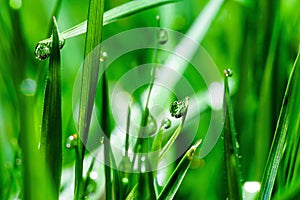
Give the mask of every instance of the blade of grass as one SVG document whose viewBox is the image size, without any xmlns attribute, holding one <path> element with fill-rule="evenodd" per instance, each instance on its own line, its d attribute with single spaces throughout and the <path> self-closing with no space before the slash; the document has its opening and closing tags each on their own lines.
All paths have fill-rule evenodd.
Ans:
<svg viewBox="0 0 300 200">
<path fill-rule="evenodd" d="M 262 200 L 266 200 L 271 199 L 272 192 L 274 185 L 280 162 L 285 149 L 286 139 L 287 134 L 291 127 L 296 125 L 299 121 L 294 124 L 289 123 L 294 120 L 290 117 L 295 112 L 299 112 L 299 110 L 295 110 L 297 103 L 295 100 L 295 95 L 300 92 L 297 89 L 297 85 L 299 85 L 299 78 L 300 70 L 299 72 L 300 64 L 299 59 L 300 51 L 298 51 L 298 54 L 291 71 L 281 108 L 279 117 L 277 122 L 276 129 L 272 144 L 267 162 L 263 176 L 262 181 L 261 190 L 258 199 Z"/>
<path fill-rule="evenodd" d="M 82 82 L 80 100 L 79 110 L 78 129 L 78 134 L 80 139 L 78 141 L 78 147 L 79 159 L 76 159 L 75 176 L 75 181 L 74 196 L 77 200 L 81 199 L 82 189 L 82 184 L 83 162 L 85 150 L 85 146 L 87 141 L 92 110 L 93 109 L 96 87 L 98 80 L 98 75 L 100 60 L 100 48 L 97 48 L 101 41 L 103 20 L 104 6 L 104 0 L 90 0 L 89 4 L 88 17 L 87 32 L 86 36 L 85 45 L 84 55 L 85 61 L 83 65 Z"/>
<path fill-rule="evenodd" d="M 159 162 L 163 157 L 164 159 L 164 157 L 174 143 L 177 138 L 179 135 L 182 129 L 186 118 L 188 106 L 188 99 L 186 99 L 186 110 L 183 115 L 181 119 L 181 122 L 169 139 L 167 143 L 165 144 L 160 153 L 159 158 Z"/>
<path fill-rule="evenodd" d="M 278 7 L 277 9 L 275 17 L 273 30 L 269 49 L 262 81 L 260 90 L 260 94 L 258 106 L 256 125 L 256 131 L 255 135 L 256 135 L 255 143 L 256 143 L 254 151 L 255 155 L 254 157 L 260 159 L 256 159 L 255 166 L 255 170 L 256 174 L 260 177 L 262 175 L 263 169 L 265 165 L 267 157 L 267 153 L 270 146 L 266 141 L 271 141 L 271 136 L 273 131 L 272 128 L 272 117 L 274 114 L 273 104 L 272 106 L 273 99 L 272 101 L 274 91 L 273 87 L 274 83 L 274 77 L 275 59 L 278 43 L 279 36 L 281 27 L 279 14 Z M 274 1 L 274 4 L 278 4 L 278 3 Z"/>
<path fill-rule="evenodd" d="M 183 180 L 187 171 L 189 168 L 192 162 L 195 152 L 202 141 L 202 139 L 200 139 L 187 151 L 181 160 L 168 180 L 166 184 L 162 190 L 158 198 L 158 200 L 173 199 Z"/>
<path fill-rule="evenodd" d="M 61 77 L 60 54 L 59 45 L 58 30 L 55 18 L 53 18 L 53 29 L 52 50 L 50 55 L 49 70 L 49 75 L 47 79 L 46 85 L 46 89 L 44 99 L 44 105 L 42 125 L 41 135 L 41 139 L 40 148 L 44 158 L 47 167 L 51 175 L 52 180 L 55 190 L 55 198 L 58 199 L 59 195 L 60 182 L 61 178 L 62 162 L 62 129 L 61 96 Z"/>
<path fill-rule="evenodd" d="M 134 14 L 141 11 L 155 7 L 161 5 L 178 1 L 180 0 L 154 0 L 150 1 L 146 0 L 140 0 L 138 1 L 131 1 L 120 6 L 114 8 L 105 12 L 104 14 L 103 21 L 103 25 L 106 25 L 115 21 L 121 18 L 123 18 Z M 61 33 L 61 37 L 64 39 L 75 37 L 82 34 L 86 33 L 87 29 L 87 21 L 85 21 Z M 42 42 L 48 41 L 51 39 L 47 39 L 45 40 L 39 42 Z"/>
<path fill-rule="evenodd" d="M 53 10 L 51 16 L 54 16 L 57 20 L 58 18 L 61 6 L 63 0 L 57 0 L 56 2 Z M 54 26 L 53 20 L 50 20 L 50 22 L 47 36 L 51 36 L 52 31 L 52 27 Z"/>
<path fill-rule="evenodd" d="M 224 83 L 224 108 L 225 106 L 224 112 L 225 116 L 224 129 L 224 148 L 225 158 L 226 168 L 225 166 L 226 171 L 227 183 L 229 199 L 237 200 L 242 199 L 242 188 L 240 170 L 240 164 L 238 150 L 238 145 L 235 128 L 234 121 L 234 115 L 230 96 L 230 92 L 228 82 L 228 78 L 232 75 L 230 69 L 224 71 L 225 76 Z"/>
</svg>

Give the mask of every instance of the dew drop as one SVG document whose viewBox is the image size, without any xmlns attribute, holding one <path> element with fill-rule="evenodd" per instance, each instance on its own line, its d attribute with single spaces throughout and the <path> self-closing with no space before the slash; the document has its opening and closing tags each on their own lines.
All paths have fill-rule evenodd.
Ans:
<svg viewBox="0 0 300 200">
<path fill-rule="evenodd" d="M 77 134 L 73 134 L 71 135 L 67 138 L 65 146 L 67 147 L 65 148 L 71 149 L 77 147 L 77 138 L 78 138 Z"/>
<path fill-rule="evenodd" d="M 167 129 L 171 127 L 171 120 L 167 118 L 164 118 L 161 123 L 161 127 L 165 129 Z"/>
<path fill-rule="evenodd" d="M 229 68 L 227 69 L 226 69 L 223 71 L 225 76 L 227 77 L 231 77 L 233 74 L 232 70 Z"/>
<path fill-rule="evenodd" d="M 36 59 L 43 60 L 47 59 L 50 56 L 51 50 L 52 45 L 51 38 L 50 39 L 46 41 L 42 41 L 37 44 L 35 48 L 34 52 Z M 61 38 L 59 40 L 59 48 L 62 49 L 64 47 L 65 43 L 65 39 Z"/>
<path fill-rule="evenodd" d="M 51 42 L 39 42 L 35 48 L 34 54 L 35 54 L 36 59 L 43 60 L 47 59 L 50 55 L 51 49 Z"/>
<path fill-rule="evenodd" d="M 163 45 L 167 43 L 168 39 L 168 34 L 166 30 L 161 28 L 159 31 L 159 39 L 158 40 L 159 44 Z"/>
<path fill-rule="evenodd" d="M 157 125 L 156 121 L 152 115 L 150 114 L 149 114 L 147 123 L 146 132 L 148 135 L 152 135 L 155 134 L 155 133 L 157 129 Z"/>
<path fill-rule="evenodd" d="M 172 117 L 179 118 L 183 116 L 186 112 L 188 107 L 188 97 L 186 97 L 186 99 L 182 101 L 174 101 L 170 106 L 170 112 Z"/>
</svg>

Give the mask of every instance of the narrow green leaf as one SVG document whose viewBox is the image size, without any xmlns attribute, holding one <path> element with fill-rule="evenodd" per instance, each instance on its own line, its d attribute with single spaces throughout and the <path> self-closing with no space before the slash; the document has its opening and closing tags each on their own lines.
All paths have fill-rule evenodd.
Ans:
<svg viewBox="0 0 300 200">
<path fill-rule="evenodd" d="M 165 185 L 158 198 L 158 200 L 169 200 L 173 199 L 184 178 L 186 173 L 190 166 L 194 156 L 196 150 L 201 143 L 202 141 L 202 139 L 200 139 L 191 147 L 190 148 L 185 154 L 178 165 L 177 166 Z"/>
<path fill-rule="evenodd" d="M 138 184 L 136 184 L 133 188 L 128 195 L 125 200 L 134 200 L 135 198 L 136 191 L 138 187 L 137 188 Z"/>
<path fill-rule="evenodd" d="M 75 179 L 75 199 L 80 199 L 82 191 L 82 180 L 83 162 L 85 150 L 85 145 L 87 141 L 92 110 L 93 109 L 95 93 L 98 80 L 98 75 L 100 60 L 100 47 L 97 48 L 101 41 L 104 7 L 104 0 L 90 0 L 89 6 L 88 17 L 87 31 L 85 43 L 85 48 L 84 55 L 85 61 L 83 66 L 82 81 L 80 100 L 79 111 L 78 129 L 78 133 L 80 140 L 78 140 L 78 147 L 79 159 L 76 160 Z"/>
<path fill-rule="evenodd" d="M 299 115 L 299 111 L 295 108 L 299 108 L 299 102 L 296 102 L 295 99 L 299 92 L 299 88 L 298 87 L 300 83 L 300 64 L 299 59 L 300 51 L 298 51 L 298 54 L 293 66 L 288 82 L 285 92 L 284 99 L 283 99 L 279 117 L 277 123 L 275 133 L 269 155 L 263 176 L 262 181 L 261 190 L 259 194 L 259 198 L 258 199 L 262 200 L 267 200 L 271 199 L 272 192 L 277 174 L 279 165 L 281 161 L 282 156 L 285 150 L 287 134 L 289 133 L 291 129 L 299 123 Z M 295 119 L 293 119 L 290 117 L 295 115 L 295 112 L 298 117 Z M 294 120 L 298 120 L 298 121 L 294 121 Z"/>
<path fill-rule="evenodd" d="M 234 121 L 234 115 L 230 96 L 230 92 L 228 82 L 228 78 L 233 75 L 230 69 L 229 69 L 224 71 L 225 76 L 224 83 L 224 102 L 225 110 L 224 108 L 225 113 L 224 136 L 224 151 L 225 155 L 226 171 L 227 183 L 229 199 L 237 200 L 242 199 L 242 191 L 240 171 L 240 164 L 238 152 L 238 142 L 236 136 Z"/>
<path fill-rule="evenodd" d="M 273 104 L 273 94 L 276 87 L 273 86 L 274 82 L 274 77 L 275 59 L 278 43 L 281 28 L 280 15 L 278 10 L 279 6 L 278 4 L 276 11 L 277 14 L 275 15 L 276 19 L 274 21 L 274 25 L 269 49 L 262 81 L 260 89 L 260 95 L 258 105 L 255 133 L 255 146 L 254 150 L 255 158 L 255 171 L 258 176 L 261 177 L 267 158 L 267 153 L 270 146 L 266 141 L 271 141 L 271 136 L 273 131 L 272 128 L 272 116 L 274 115 Z M 272 1 L 274 6 L 279 3 L 276 1 Z"/>
<path fill-rule="evenodd" d="M 52 50 L 50 56 L 49 69 L 49 73 L 46 84 L 46 88 L 44 101 L 44 105 L 42 127 L 41 139 L 40 148 L 43 154 L 44 159 L 47 167 L 50 172 L 52 180 L 55 190 L 55 198 L 58 199 L 59 195 L 60 182 L 61 178 L 62 162 L 62 134 L 61 101 L 61 78 L 60 55 L 58 30 L 55 18 L 53 18 L 54 25 L 53 28 Z"/>
<path fill-rule="evenodd" d="M 159 160 L 161 160 L 166 154 L 172 146 L 176 140 L 180 133 L 183 127 L 186 117 L 188 106 L 188 97 L 186 97 L 186 99 L 184 103 L 186 105 L 184 105 L 186 110 L 183 112 L 183 116 L 181 117 L 181 121 L 179 125 L 171 136 L 168 141 L 164 146 L 161 151 L 159 156 Z"/>
<path fill-rule="evenodd" d="M 122 18 L 135 14 L 135 13 L 161 5 L 178 1 L 180 0 L 154 0 L 150 1 L 146 0 L 140 0 L 138 1 L 131 1 L 107 11 L 104 14 L 103 21 L 103 25 L 106 25 L 115 21 L 121 18 Z M 61 33 L 61 37 L 64 39 L 75 37 L 82 34 L 86 33 L 87 29 L 87 21 L 85 21 Z M 49 38 L 39 42 L 45 42 L 50 40 L 50 38 Z"/>
</svg>

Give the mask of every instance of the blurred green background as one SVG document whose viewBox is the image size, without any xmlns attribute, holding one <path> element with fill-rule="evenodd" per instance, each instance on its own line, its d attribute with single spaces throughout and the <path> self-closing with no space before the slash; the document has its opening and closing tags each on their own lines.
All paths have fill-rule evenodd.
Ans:
<svg viewBox="0 0 300 200">
<path fill-rule="evenodd" d="M 272 140 L 285 88 L 290 71 L 298 50 L 300 35 L 300 16 L 299 12 L 300 0 L 229 0 L 224 2 L 209 28 L 201 44 L 218 66 L 220 73 L 226 68 L 231 68 L 234 74 L 232 82 L 234 83 L 233 96 L 236 126 L 240 149 L 243 181 L 260 181 Z M 28 119 L 27 129 L 32 131 L 29 136 L 36 146 L 38 142 L 41 124 L 43 100 L 47 62 L 40 61 L 35 59 L 33 52 L 37 42 L 49 37 L 48 31 L 52 12 L 55 5 L 55 1 L 29 0 L 0 0 L 0 158 L 0 192 L 4 194 L 10 191 L 12 197 L 20 192 L 22 172 L 22 153 L 19 146 L 22 139 L 18 136 L 21 128 L 20 117 Z M 162 27 L 186 33 L 203 9 L 210 1 L 204 0 L 182 0 L 182 1 L 144 11 L 117 21 L 104 27 L 103 34 L 103 40 L 123 31 L 141 27 L 156 26 L 155 16 L 160 15 Z M 221 138 L 211 153 L 203 159 L 196 159 L 188 173 L 175 199 L 226 199 L 224 157 Z M 63 130 L 64 140 L 76 131 L 72 110 L 72 94 L 76 74 L 83 61 L 84 43 L 85 36 L 81 35 L 67 40 L 65 46 L 61 52 L 62 60 Z M 85 20 L 87 15 L 88 1 L 73 1 L 62 1 L 60 12 L 58 16 L 58 26 L 61 31 L 65 30 Z M 111 68 L 108 76 L 110 82 L 117 81 L 120 76 L 138 64 L 149 62 L 152 58 L 152 51 L 145 54 L 136 52 L 124 57 L 117 62 L 115 70 Z M 193 69 L 188 70 L 183 74 L 197 91 L 204 91 L 208 88 L 199 83 L 198 77 L 193 75 Z M 201 115 L 201 122 L 197 137 L 203 137 L 203 133 L 207 130 L 210 118 L 210 108 Z M 63 157 L 65 168 L 74 165 L 74 152 L 64 148 Z M 129 1 L 121 0 L 107 1 L 105 11 Z M 170 41 L 175 43 L 179 41 Z"/>
</svg>

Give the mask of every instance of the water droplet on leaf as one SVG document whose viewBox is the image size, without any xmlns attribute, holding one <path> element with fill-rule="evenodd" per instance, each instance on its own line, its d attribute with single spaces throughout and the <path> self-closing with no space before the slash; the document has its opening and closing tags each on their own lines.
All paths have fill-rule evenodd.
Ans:
<svg viewBox="0 0 300 200">
<path fill-rule="evenodd" d="M 36 58 L 40 60 L 44 60 L 50 56 L 51 48 L 51 42 L 39 42 L 35 48 L 35 49 L 34 53 Z"/>
<path fill-rule="evenodd" d="M 39 42 L 36 46 L 34 52 L 36 59 L 43 60 L 47 59 L 50 55 L 52 46 L 52 43 L 51 38 L 50 40 L 44 41 Z M 59 40 L 59 48 L 62 49 L 65 43 L 65 39 L 61 38 Z"/>
<path fill-rule="evenodd" d="M 71 149 L 77 147 L 77 142 L 78 138 L 77 134 L 73 134 L 69 136 L 66 141 L 66 148 Z"/>
<path fill-rule="evenodd" d="M 232 70 L 229 68 L 225 70 L 224 71 L 224 75 L 227 77 L 231 77 L 233 74 Z"/>
<path fill-rule="evenodd" d="M 166 30 L 164 29 L 160 29 L 159 32 L 159 39 L 158 40 L 159 44 L 163 45 L 163 44 L 167 43 L 168 39 L 168 34 Z"/>
<path fill-rule="evenodd" d="M 188 97 L 185 97 L 187 98 L 183 101 L 174 101 L 170 106 L 170 112 L 172 117 L 179 118 L 183 116 L 186 112 L 188 107 Z"/>
<path fill-rule="evenodd" d="M 157 129 L 157 125 L 156 121 L 152 115 L 150 114 L 149 113 L 148 118 L 146 130 L 146 133 L 150 135 L 156 134 L 155 133 Z"/>
<path fill-rule="evenodd" d="M 161 124 L 162 128 L 167 129 L 171 127 L 171 120 L 167 118 L 165 118 L 163 119 Z"/>
</svg>

